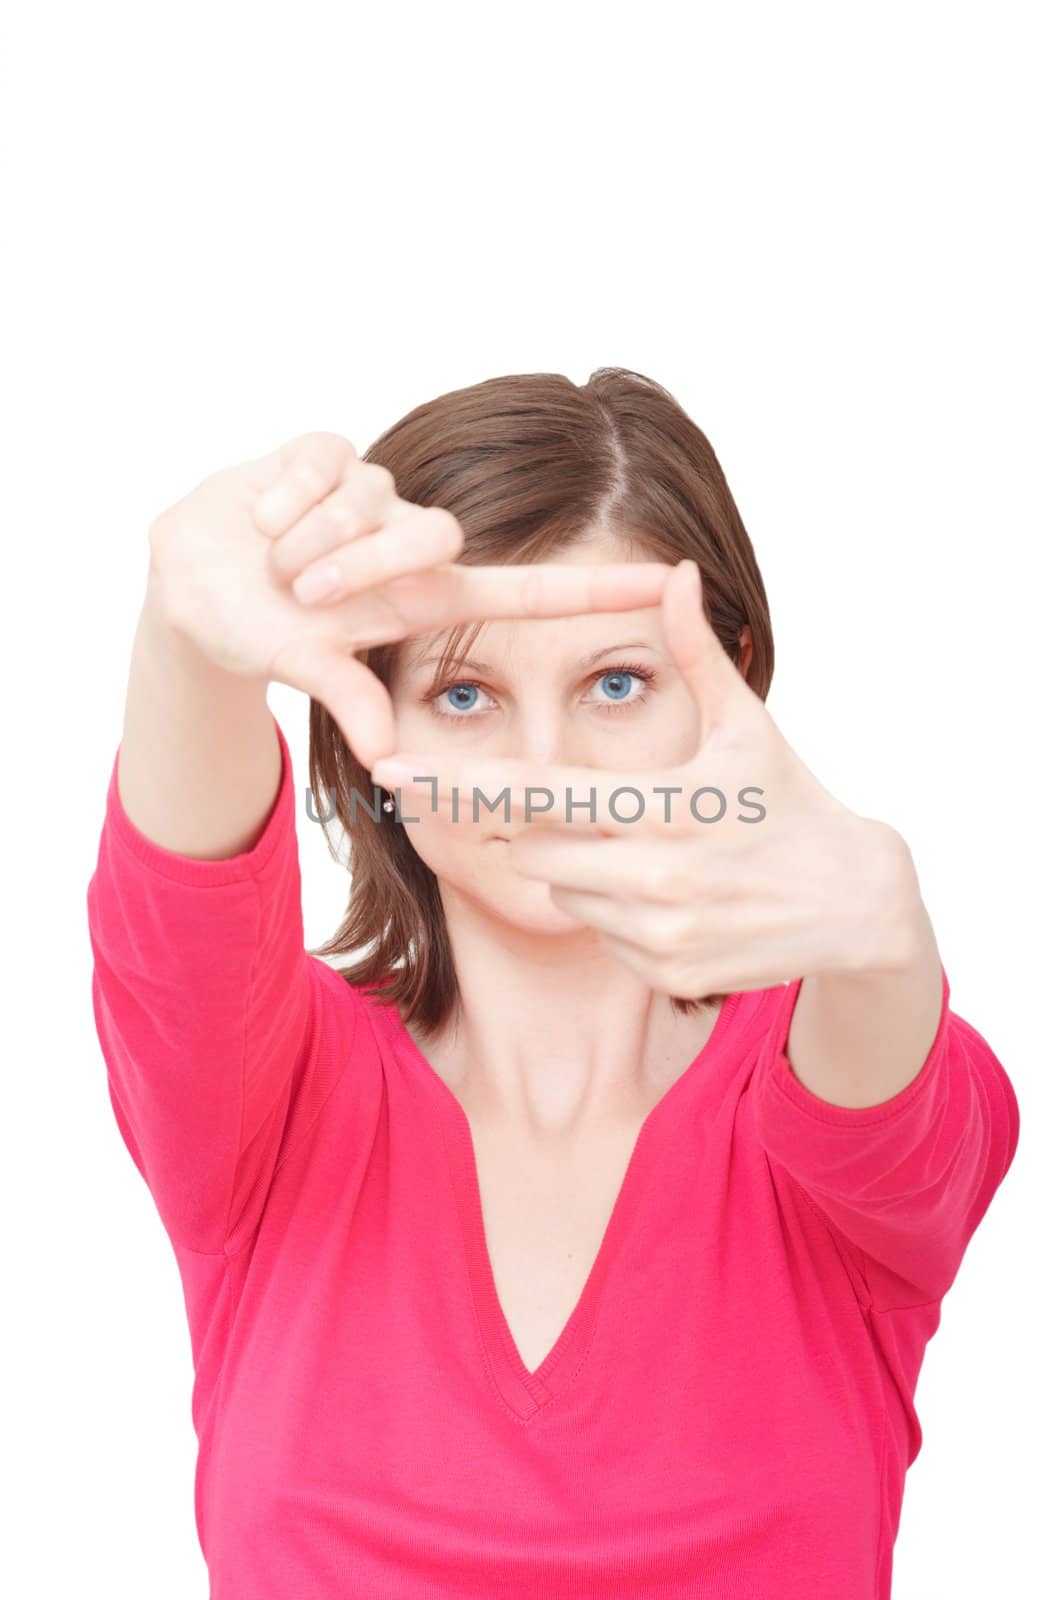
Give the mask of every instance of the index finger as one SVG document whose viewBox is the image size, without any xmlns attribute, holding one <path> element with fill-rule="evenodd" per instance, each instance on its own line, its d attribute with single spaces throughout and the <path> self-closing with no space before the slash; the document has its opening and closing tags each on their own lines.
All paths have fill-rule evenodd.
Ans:
<svg viewBox="0 0 1063 1600">
<path fill-rule="evenodd" d="M 428 625 L 439 626 L 479 619 L 564 616 L 601 611 L 620 611 L 658 605 L 672 566 L 659 562 L 640 562 L 575 565 L 536 562 L 527 564 L 476 566 L 453 563 L 440 565 L 429 573 L 398 577 L 385 585 L 414 626 L 422 620 Z M 425 616 L 410 615 L 423 609 Z"/>
</svg>

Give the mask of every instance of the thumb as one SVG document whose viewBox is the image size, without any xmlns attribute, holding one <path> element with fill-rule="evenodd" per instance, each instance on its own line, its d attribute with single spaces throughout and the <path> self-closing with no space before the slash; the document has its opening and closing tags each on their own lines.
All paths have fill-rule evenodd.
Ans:
<svg viewBox="0 0 1063 1600">
<path fill-rule="evenodd" d="M 660 602 L 665 643 L 697 705 L 701 721 L 699 744 L 704 742 L 732 713 L 737 701 L 737 692 L 744 683 L 705 614 L 702 579 L 698 565 L 692 559 L 684 559 L 675 566 L 666 581 Z"/>
<path fill-rule="evenodd" d="M 368 772 L 382 756 L 393 753 L 396 747 L 396 731 L 393 705 L 386 687 L 372 670 L 363 663 L 326 645 L 312 641 L 281 653 L 273 664 L 272 675 L 306 692 L 321 703 L 335 720 L 349 748 Z"/>
</svg>

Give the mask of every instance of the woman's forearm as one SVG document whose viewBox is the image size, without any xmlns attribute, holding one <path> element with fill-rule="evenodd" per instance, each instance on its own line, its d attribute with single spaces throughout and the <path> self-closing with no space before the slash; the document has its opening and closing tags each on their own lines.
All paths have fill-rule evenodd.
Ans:
<svg viewBox="0 0 1063 1600">
<path fill-rule="evenodd" d="M 121 802 L 136 827 L 155 843 L 177 853 L 203 859 L 225 858 L 251 848 L 260 834 L 275 801 L 281 773 L 281 753 L 266 696 L 267 680 L 235 676 L 215 664 L 167 620 L 150 578 L 133 645 L 118 766 L 118 783 Z"/>
<path fill-rule="evenodd" d="M 909 1085 L 925 1062 L 941 1018 L 943 1003 L 942 963 L 932 924 L 919 890 L 918 878 L 907 847 L 896 831 L 873 820 L 868 830 L 869 850 L 885 864 L 869 872 L 868 881 L 879 886 L 868 907 L 868 920 L 882 922 L 883 936 L 880 958 L 870 953 L 865 964 L 854 970 L 814 972 L 803 978 L 790 1023 L 785 1052 L 796 1077 L 811 1093 L 837 1107 L 862 1108 L 885 1104 Z"/>
</svg>

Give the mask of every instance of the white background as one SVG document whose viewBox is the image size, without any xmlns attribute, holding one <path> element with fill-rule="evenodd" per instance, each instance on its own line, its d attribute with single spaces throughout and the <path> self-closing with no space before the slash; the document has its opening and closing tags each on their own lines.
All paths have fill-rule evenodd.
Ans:
<svg viewBox="0 0 1063 1600">
<path fill-rule="evenodd" d="M 5 1206 L 8 1258 L 5 1589 L 20 1596 L 205 1597 L 208 1582 L 194 1527 L 190 1348 L 175 1258 L 112 1120 L 91 1014 L 85 902 L 117 740 L 151 518 L 210 472 L 316 427 L 346 433 L 361 450 L 414 404 L 493 375 L 547 370 L 584 382 L 596 365 L 626 365 L 664 382 L 714 442 L 768 585 L 778 654 L 769 708 L 804 760 L 847 805 L 895 824 L 911 844 L 958 1010 L 984 1034 L 1008 1069 L 1023 1113 L 1019 1152 L 946 1300 L 916 1394 L 925 1443 L 909 1477 L 895 1559 L 894 1600 L 1058 1594 L 1059 1125 L 1058 554 L 1060 540 L 1059 71 L 1051 5 L 543 5 L 24 5 L 3 39 L 6 410 L 5 536 L 8 912 Z M 317 944 L 339 921 L 346 887 L 317 830 L 300 814 L 307 943 Z M 306 697 L 275 685 L 270 697 L 293 746 L 299 799 L 306 783 Z"/>
</svg>

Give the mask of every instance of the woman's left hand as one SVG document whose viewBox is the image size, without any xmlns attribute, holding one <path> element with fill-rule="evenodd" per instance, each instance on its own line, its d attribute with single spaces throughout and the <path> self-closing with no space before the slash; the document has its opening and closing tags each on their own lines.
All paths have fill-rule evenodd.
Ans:
<svg viewBox="0 0 1063 1600">
<path fill-rule="evenodd" d="M 545 766 L 511 759 L 395 755 L 373 767 L 373 781 L 392 787 L 434 779 L 460 815 L 473 815 L 473 790 L 491 799 L 507 788 L 518 811 L 527 790 L 551 796 L 551 809 L 533 810 L 508 846 L 510 864 L 520 873 L 549 883 L 552 900 L 573 918 L 597 929 L 605 945 L 657 988 L 682 998 L 765 988 L 808 974 L 899 971 L 912 961 L 919 937 L 921 901 L 910 852 L 895 829 L 849 810 L 822 786 L 785 740 L 763 702 L 730 660 L 704 613 L 699 568 L 686 560 L 670 576 L 661 599 L 664 640 L 701 713 L 698 746 L 691 760 L 662 770 Z M 596 820 L 590 820 L 586 803 L 593 790 Z"/>
</svg>

